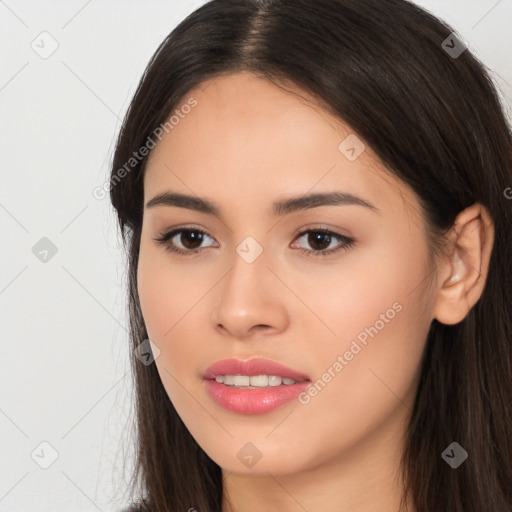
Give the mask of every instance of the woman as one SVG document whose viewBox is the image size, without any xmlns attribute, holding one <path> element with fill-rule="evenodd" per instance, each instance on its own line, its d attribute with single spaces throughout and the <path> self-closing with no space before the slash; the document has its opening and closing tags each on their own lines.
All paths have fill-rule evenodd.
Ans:
<svg viewBox="0 0 512 512">
<path fill-rule="evenodd" d="M 263 510 L 381 512 L 512 512 L 511 236 L 512 137 L 495 89 L 484 68 L 446 24 L 405 0 L 212 0 L 189 16 L 159 46 L 140 82 L 121 129 L 113 161 L 110 193 L 129 256 L 129 306 L 137 407 L 137 462 L 132 484 L 139 492 L 137 510 L 165 511 L 258 512 Z"/>
</svg>

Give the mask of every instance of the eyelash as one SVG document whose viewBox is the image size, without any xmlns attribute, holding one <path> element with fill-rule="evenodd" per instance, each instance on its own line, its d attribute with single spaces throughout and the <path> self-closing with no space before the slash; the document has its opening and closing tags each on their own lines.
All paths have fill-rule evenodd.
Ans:
<svg viewBox="0 0 512 512">
<path fill-rule="evenodd" d="M 300 252 L 308 257 L 313 253 L 314 256 L 327 256 L 348 249 L 353 246 L 355 240 L 330 230 L 319 228 L 317 229 L 313 228 L 311 229 L 305 230 L 297 234 L 296 239 L 300 238 L 306 234 L 311 233 L 318 233 L 331 236 L 340 240 L 342 244 L 336 248 L 322 251 L 315 251 L 302 248 L 297 248 Z M 166 251 L 184 256 L 193 256 L 197 255 L 207 248 L 203 248 L 192 250 L 185 250 L 178 248 L 170 243 L 170 240 L 175 236 L 183 232 L 193 232 L 210 237 L 208 233 L 202 230 L 194 228 L 177 228 L 163 234 L 158 238 L 153 239 L 158 243 L 163 245 Z"/>
</svg>

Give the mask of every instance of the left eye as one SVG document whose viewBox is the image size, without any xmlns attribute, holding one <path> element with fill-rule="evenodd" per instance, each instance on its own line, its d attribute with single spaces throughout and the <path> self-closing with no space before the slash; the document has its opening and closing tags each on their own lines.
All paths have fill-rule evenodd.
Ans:
<svg viewBox="0 0 512 512">
<path fill-rule="evenodd" d="M 298 234 L 296 240 L 299 240 L 307 235 L 307 242 L 313 249 L 306 249 L 302 247 L 298 247 L 301 253 L 318 256 L 332 254 L 352 246 L 355 240 L 335 232 L 323 229 L 309 229 Z M 160 238 L 156 238 L 155 241 L 164 246 L 166 251 L 183 255 L 193 255 L 202 251 L 205 247 L 200 247 L 207 237 L 216 243 L 207 233 L 201 230 L 190 228 L 189 229 L 181 228 L 163 234 Z M 326 250 L 331 244 L 334 239 L 340 242 L 337 247 Z"/>
<path fill-rule="evenodd" d="M 299 240 L 307 235 L 306 242 L 312 247 L 318 250 L 310 250 L 299 247 L 299 250 L 307 255 L 312 254 L 316 256 L 322 256 L 332 254 L 352 246 L 355 240 L 353 239 L 332 231 L 323 229 L 312 229 L 301 232 L 296 239 Z M 340 242 L 337 247 L 326 250 L 325 249 L 330 246 L 332 241 L 337 239 Z"/>
</svg>

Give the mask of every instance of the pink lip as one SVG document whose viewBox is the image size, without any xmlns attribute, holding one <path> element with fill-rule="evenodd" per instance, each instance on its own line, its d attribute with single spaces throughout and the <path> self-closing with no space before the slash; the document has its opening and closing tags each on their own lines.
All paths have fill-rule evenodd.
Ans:
<svg viewBox="0 0 512 512">
<path fill-rule="evenodd" d="M 273 361 L 261 358 L 254 358 L 246 361 L 232 358 L 219 361 L 210 366 L 204 374 L 204 378 L 209 379 L 214 379 L 218 375 L 246 375 L 250 376 L 263 375 L 275 375 L 290 378 L 297 381 L 304 379 L 309 380 L 308 376 Z"/>
<path fill-rule="evenodd" d="M 210 366 L 204 375 L 206 388 L 213 399 L 222 407 L 233 412 L 244 414 L 264 414 L 295 398 L 309 386 L 310 381 L 307 376 L 273 361 L 259 358 L 247 360 L 230 359 L 219 361 Z M 274 375 L 290 378 L 299 382 L 289 385 L 272 386 L 259 389 L 238 389 L 227 386 L 214 380 L 217 375 Z"/>
</svg>

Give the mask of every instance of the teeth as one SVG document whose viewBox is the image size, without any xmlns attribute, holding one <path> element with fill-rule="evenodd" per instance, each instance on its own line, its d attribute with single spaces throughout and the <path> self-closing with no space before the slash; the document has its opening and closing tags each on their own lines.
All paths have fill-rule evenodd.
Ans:
<svg viewBox="0 0 512 512">
<path fill-rule="evenodd" d="M 250 376 L 244 375 L 217 375 L 215 379 L 218 382 L 229 386 L 240 387 L 245 387 L 249 386 L 254 387 L 265 387 L 269 386 L 274 387 L 282 384 L 287 385 L 295 384 L 297 381 L 289 378 L 272 375 L 271 376 L 265 375 Z"/>
<path fill-rule="evenodd" d="M 257 387 L 264 387 L 268 386 L 269 382 L 269 377 L 266 375 L 261 375 L 257 376 L 251 376 L 250 379 L 250 385 Z"/>
<path fill-rule="evenodd" d="M 250 384 L 250 377 L 248 376 L 241 375 L 237 375 L 232 377 L 233 382 L 232 383 L 233 385 L 238 386 L 249 386 Z"/>
<path fill-rule="evenodd" d="M 268 385 L 271 386 L 278 386 L 282 384 L 282 378 L 278 376 L 269 376 L 268 379 Z"/>
</svg>

